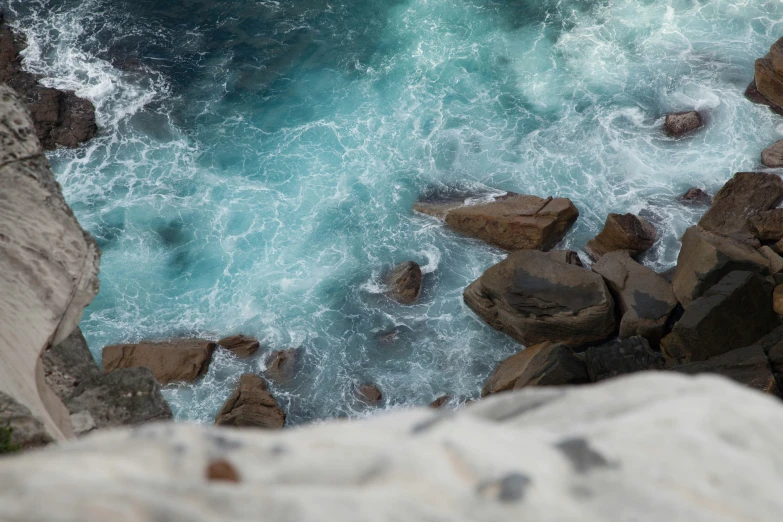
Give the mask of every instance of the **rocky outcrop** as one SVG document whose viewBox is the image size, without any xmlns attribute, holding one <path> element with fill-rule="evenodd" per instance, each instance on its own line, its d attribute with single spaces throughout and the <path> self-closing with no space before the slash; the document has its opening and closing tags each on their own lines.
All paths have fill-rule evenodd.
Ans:
<svg viewBox="0 0 783 522">
<path fill-rule="evenodd" d="M 126 520 L 232 521 L 253 519 L 311 521 L 336 520 L 344 522 L 430 521 L 481 522 L 536 521 L 736 522 L 778 520 L 783 504 L 778 485 L 783 482 L 783 456 L 779 450 L 783 421 L 781 402 L 717 376 L 687 376 L 664 371 L 608 380 L 593 386 L 574 388 L 534 388 L 487 398 L 450 415 L 427 409 L 405 409 L 353 422 L 332 421 L 290 430 L 230 430 L 195 424 L 158 424 L 97 434 L 64 447 L 0 459 L 0 519 L 105 522 L 108 514 L 123 514 Z"/>
<path fill-rule="evenodd" d="M 267 384 L 259 376 L 252 374 L 241 375 L 237 389 L 230 395 L 217 415 L 215 422 L 216 425 L 273 429 L 282 429 L 285 423 L 286 415 L 268 390 Z"/>
<path fill-rule="evenodd" d="M 386 295 L 392 299 L 402 304 L 414 304 L 418 299 L 421 292 L 423 275 L 420 267 L 416 262 L 409 261 L 394 266 L 385 277 L 385 283 L 388 288 Z"/>
<path fill-rule="evenodd" d="M 779 140 L 772 145 L 763 150 L 761 154 L 761 160 L 764 165 L 771 168 L 778 168 L 783 167 L 783 140 Z"/>
<path fill-rule="evenodd" d="M 695 131 L 703 126 L 703 119 L 700 113 L 696 111 L 686 111 L 682 112 L 670 113 L 665 116 L 664 128 L 667 134 L 672 137 L 680 137 Z"/>
<path fill-rule="evenodd" d="M 49 438 L 58 440 L 74 435 L 68 411 L 45 383 L 40 353 L 50 345 L 62 342 L 78 324 L 84 308 L 98 292 L 99 250 L 90 236 L 82 230 L 66 202 L 44 156 L 28 111 L 20 97 L 8 87 L 0 86 L 0 257 L 3 261 L 0 275 L 0 391 L 31 412 L 32 416 L 42 423 Z"/>
<path fill-rule="evenodd" d="M 772 308 L 772 286 L 756 273 L 737 271 L 727 275 L 717 284 L 713 286 L 701 297 L 692 302 L 671 332 L 661 342 L 661 348 L 666 356 L 681 362 L 702 361 L 738 348 L 750 345 L 780 325 L 780 320 Z"/>
<path fill-rule="evenodd" d="M 780 396 L 780 392 L 768 358 L 760 346 L 750 346 L 733 350 L 724 354 L 702 361 L 674 367 L 673 371 L 692 375 L 706 373 L 718 374 L 729 378 L 739 383 L 762 392 Z"/>
<path fill-rule="evenodd" d="M 164 384 L 182 381 L 191 382 L 207 372 L 216 344 L 212 341 L 201 339 L 172 339 L 165 341 L 148 341 L 132 344 L 119 344 L 106 346 L 103 350 L 103 361 L 104 371 L 108 372 L 120 368 L 148 367 L 159 383 Z"/>
<path fill-rule="evenodd" d="M 750 219 L 762 212 L 774 208 L 783 198 L 783 180 L 776 174 L 757 172 L 741 172 L 736 174 L 713 197 L 711 206 L 698 223 L 703 229 L 757 246 L 758 242 L 753 234 Z"/>
<path fill-rule="evenodd" d="M 77 97 L 73 91 L 63 91 L 42 86 L 35 75 L 22 70 L 20 52 L 24 46 L 22 40 L 14 35 L 0 14 L 0 83 L 5 83 L 20 93 L 27 104 L 32 115 L 36 134 L 45 149 L 52 149 L 58 146 L 75 147 L 93 137 L 96 133 L 95 112 L 93 104 L 88 100 Z"/>
<path fill-rule="evenodd" d="M 665 361 L 660 353 L 652 351 L 648 342 L 642 337 L 633 337 L 629 339 L 611 341 L 603 345 L 588 348 L 584 355 L 586 370 L 591 382 L 596 382 L 621 375 L 643 371 L 661 370 L 665 369 Z"/>
<path fill-rule="evenodd" d="M 256 353 L 260 346 L 260 342 L 255 338 L 239 334 L 222 338 L 218 342 L 218 344 L 239 358 L 246 358 Z"/>
<path fill-rule="evenodd" d="M 267 367 L 263 374 L 268 378 L 278 384 L 286 384 L 294 378 L 298 366 L 299 354 L 297 348 L 291 348 L 274 352 L 267 358 Z"/>
<path fill-rule="evenodd" d="M 657 234 L 655 228 L 646 219 L 630 214 L 612 214 L 608 214 L 603 230 L 594 238 L 589 241 L 585 247 L 585 251 L 594 261 L 607 253 L 625 249 L 630 255 L 635 257 L 650 248 L 654 244 Z"/>
<path fill-rule="evenodd" d="M 639 335 L 656 344 L 666 333 L 667 323 L 678 302 L 673 292 L 671 284 L 652 270 L 634 261 L 627 251 L 617 251 L 604 255 L 591 269 L 601 275 L 614 294 L 618 310 L 621 315 L 619 337 L 623 339 Z"/>
<path fill-rule="evenodd" d="M 488 243 L 510 251 L 525 249 L 549 250 L 560 242 L 578 218 L 579 212 L 570 200 L 565 198 L 542 198 L 530 195 L 522 195 L 510 192 L 503 196 L 494 197 L 490 202 L 466 205 L 463 200 L 453 201 L 419 201 L 414 206 L 415 211 L 443 219 L 449 227 L 465 235 L 481 239 Z"/>
<path fill-rule="evenodd" d="M 687 228 L 682 240 L 682 244 L 677 263 L 677 267 L 672 281 L 673 291 L 679 302 L 687 309 L 693 301 L 702 295 L 712 286 L 732 271 L 750 271 L 765 275 L 769 273 L 769 263 L 759 252 L 743 243 L 711 233 L 697 226 Z"/>
<path fill-rule="evenodd" d="M 546 341 L 565 344 L 577 348 L 585 344 L 606 339 L 615 330 L 614 301 L 602 277 L 579 266 L 562 262 L 557 254 L 547 253 L 531 250 L 521 250 L 510 254 L 506 259 L 491 267 L 464 291 L 463 296 L 465 303 L 488 324 L 528 346 Z"/>
</svg>

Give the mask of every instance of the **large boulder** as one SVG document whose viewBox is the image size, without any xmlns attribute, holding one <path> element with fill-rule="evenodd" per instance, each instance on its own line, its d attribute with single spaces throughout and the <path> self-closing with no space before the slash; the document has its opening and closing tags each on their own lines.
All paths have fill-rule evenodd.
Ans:
<svg viewBox="0 0 783 522">
<path fill-rule="evenodd" d="M 770 57 L 765 57 L 756 60 L 754 78 L 756 90 L 761 97 L 777 112 L 781 112 L 781 108 L 783 108 L 783 76 L 775 71 Z"/>
<path fill-rule="evenodd" d="M 503 196 L 494 197 L 490 202 L 467 205 L 462 201 L 430 202 L 421 200 L 414 205 L 414 210 L 443 219 L 449 227 L 463 234 L 481 239 L 488 243 L 510 251 L 525 249 L 549 250 L 560 242 L 578 218 L 579 212 L 570 200 L 565 198 L 542 198 L 530 195 L 522 195 L 510 192 Z"/>
<path fill-rule="evenodd" d="M 740 270 L 756 272 L 765 275 L 769 274 L 769 261 L 755 249 L 738 241 L 711 233 L 698 226 L 694 226 L 687 229 L 684 235 L 672 284 L 674 293 L 679 302 L 687 309 L 691 303 L 730 272 Z"/>
<path fill-rule="evenodd" d="M 45 382 L 40 355 L 44 349 L 65 339 L 78 324 L 84 308 L 98 292 L 99 249 L 94 241 L 80 226 L 64 199 L 43 152 L 28 111 L 20 97 L 8 87 L 0 85 L 0 259 L 3 265 L 0 274 L 0 390 L 39 419 L 50 439 L 57 440 L 73 436 L 69 412 Z"/>
<path fill-rule="evenodd" d="M 604 255 L 591 269 L 603 277 L 614 294 L 621 318 L 619 332 L 619 337 L 623 339 L 639 335 L 656 344 L 665 335 L 667 323 L 678 302 L 668 281 L 652 270 L 634 261 L 627 251 L 616 251 Z"/>
<path fill-rule="evenodd" d="M 770 242 L 776 242 L 783 239 L 783 209 L 777 208 L 761 212 L 749 218 L 750 229 L 754 236 L 761 241 Z"/>
<path fill-rule="evenodd" d="M 756 240 L 751 229 L 750 219 L 761 212 L 774 208 L 783 198 L 783 181 L 779 175 L 760 172 L 741 172 L 736 174 L 713 197 L 711 206 L 698 223 L 703 229 L 756 245 Z"/>
<path fill-rule="evenodd" d="M 145 367 L 150 368 L 157 381 L 163 384 L 180 381 L 191 382 L 206 373 L 216 346 L 215 342 L 203 339 L 173 339 L 165 341 L 148 341 L 132 344 L 119 344 L 106 346 L 103 350 L 103 361 L 104 371 L 108 372 L 120 368 Z"/>
<path fill-rule="evenodd" d="M 768 394 L 780 395 L 780 391 L 769 360 L 763 349 L 759 346 L 749 346 L 742 348 L 736 349 L 721 355 L 716 356 L 706 360 L 673 367 L 672 371 L 689 374 L 713 373 L 725 376 L 744 385 Z"/>
<path fill-rule="evenodd" d="M 241 376 L 237 389 L 228 398 L 216 416 L 215 425 L 246 427 L 253 427 L 271 429 L 279 429 L 283 428 L 286 418 L 285 414 L 269 391 L 265 381 L 258 376 L 253 374 L 246 374 Z"/>
<path fill-rule="evenodd" d="M 672 137 L 680 137 L 690 133 L 698 129 L 703 126 L 703 119 L 701 115 L 698 111 L 683 111 L 685 112 L 668 113 L 665 118 L 664 127 L 667 134 Z"/>
<path fill-rule="evenodd" d="M 763 150 L 761 154 L 761 160 L 764 165 L 771 168 L 778 168 L 783 167 L 783 140 L 779 140 L 772 145 Z"/>
<path fill-rule="evenodd" d="M 254 354 L 260 348 L 260 343 L 256 338 L 240 334 L 237 334 L 222 338 L 218 342 L 218 344 L 239 358 L 246 358 Z"/>
<path fill-rule="evenodd" d="M 77 97 L 73 91 L 62 91 L 40 85 L 38 77 L 22 69 L 20 52 L 24 47 L 24 42 L 13 33 L 0 16 L 0 83 L 6 83 L 22 95 L 29 108 L 33 118 L 36 134 L 45 149 L 53 149 L 58 146 L 75 147 L 93 137 L 97 131 L 94 106 L 89 100 Z"/>
<path fill-rule="evenodd" d="M 561 344 L 550 344 L 534 355 L 523 372 L 515 382 L 513 389 L 517 390 L 529 386 L 560 386 L 586 383 L 589 381 L 584 361 L 567 345 Z"/>
<path fill-rule="evenodd" d="M 615 330 L 614 301 L 601 276 L 579 266 L 562 262 L 557 255 L 533 250 L 521 250 L 510 254 L 506 259 L 486 270 L 482 276 L 466 288 L 463 294 L 464 302 L 488 324 L 528 346 L 546 341 L 564 343 L 576 348 L 588 343 L 606 339 Z"/>
<path fill-rule="evenodd" d="M 483 522 L 534 521 L 737 522 L 777 520 L 783 509 L 779 486 L 783 481 L 783 456 L 780 451 L 783 409 L 780 402 L 721 377 L 708 375 L 694 377 L 670 372 L 654 372 L 607 380 L 592 386 L 532 388 L 491 397 L 447 415 L 427 408 L 401 409 L 352 422 L 331 421 L 289 430 L 234 430 L 188 423 L 164 423 L 100 433 L 71 444 L 0 459 L 0 519 L 83 522 L 166 520 L 209 521 L 269 520 L 365 522 L 422 521 Z"/>
<path fill-rule="evenodd" d="M 529 346 L 523 350 L 501 361 L 482 387 L 481 394 L 482 397 L 492 394 L 512 390 L 516 382 L 522 375 L 528 367 L 533 358 L 553 343 L 548 342 L 544 342 L 535 345 Z"/>
<path fill-rule="evenodd" d="M 653 225 L 643 218 L 632 214 L 613 214 L 608 214 L 604 227 L 600 233 L 586 244 L 585 251 L 592 259 L 597 260 L 606 253 L 621 250 L 627 250 L 634 258 L 654 245 L 657 233 Z"/>
<path fill-rule="evenodd" d="M 388 288 L 386 295 L 390 298 L 402 304 L 412 304 L 417 301 L 421 293 L 423 276 L 420 266 L 411 260 L 394 266 L 387 274 L 384 282 Z"/>
<path fill-rule="evenodd" d="M 750 345 L 780 325 L 780 320 L 772 307 L 772 285 L 754 272 L 736 271 L 727 275 L 717 284 L 713 286 L 700 298 L 692 302 L 671 332 L 661 342 L 661 348 L 665 355 L 680 362 L 689 362 L 702 361 L 738 348 Z"/>
<path fill-rule="evenodd" d="M 624 374 L 652 370 L 663 370 L 665 366 L 665 361 L 661 354 L 652 350 L 647 340 L 642 337 L 633 337 L 629 339 L 611 341 L 602 345 L 589 347 L 584 354 L 586 369 L 591 382 L 596 382 Z"/>
</svg>

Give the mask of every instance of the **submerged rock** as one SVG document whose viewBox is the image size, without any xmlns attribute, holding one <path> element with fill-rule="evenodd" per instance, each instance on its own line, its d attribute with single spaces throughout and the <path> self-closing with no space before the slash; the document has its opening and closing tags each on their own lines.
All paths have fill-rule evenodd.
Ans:
<svg viewBox="0 0 783 522">
<path fill-rule="evenodd" d="M 481 239 L 488 243 L 510 251 L 525 249 L 549 250 L 560 242 L 578 218 L 579 212 L 570 200 L 565 198 L 541 198 L 536 196 L 508 193 L 503 196 L 494 196 L 490 202 L 467 205 L 462 201 L 440 201 L 436 202 L 420 201 L 413 205 L 415 211 L 443 219 L 449 227 L 463 234 Z"/>
<path fill-rule="evenodd" d="M 452 397 L 449 395 L 444 395 L 439 397 L 430 403 L 429 407 L 434 409 L 438 409 L 442 408 L 452 400 Z"/>
<path fill-rule="evenodd" d="M 299 351 L 294 347 L 289 349 L 277 351 L 270 354 L 267 360 L 267 367 L 264 374 L 267 378 L 280 385 L 284 385 L 293 379 L 296 374 L 299 360 Z"/>
<path fill-rule="evenodd" d="M 260 348 L 260 342 L 256 339 L 252 337 L 239 334 L 226 337 L 219 340 L 218 344 L 240 358 L 245 358 L 254 354 Z"/>
<path fill-rule="evenodd" d="M 621 250 L 627 250 L 631 256 L 635 257 L 652 247 L 657 236 L 654 226 L 645 219 L 629 213 L 624 215 L 611 213 L 607 217 L 604 227 L 598 235 L 589 241 L 585 247 L 585 251 L 593 260 L 597 260 L 606 253 Z"/>
<path fill-rule="evenodd" d="M 680 200 L 684 202 L 696 204 L 709 204 L 711 201 L 711 197 L 704 190 L 697 188 L 689 188 L 681 197 L 680 195 Z"/>
<path fill-rule="evenodd" d="M 376 384 L 362 384 L 355 389 L 356 396 L 360 401 L 369 406 L 377 406 L 382 401 L 383 397 L 381 390 Z"/>
<path fill-rule="evenodd" d="M 605 339 L 614 331 L 615 325 L 613 299 L 601 276 L 579 266 L 562 262 L 557 254 L 528 250 L 521 250 L 510 254 L 506 259 L 490 268 L 478 279 L 466 288 L 463 294 L 464 302 L 488 324 L 528 346 L 546 341 L 564 343 L 576 348 L 588 343 Z"/>
<path fill-rule="evenodd" d="M 385 294 L 392 299 L 402 304 L 412 304 L 417 301 L 421 293 L 423 276 L 420 266 L 411 260 L 397 265 L 391 269 L 385 278 L 385 284 L 390 288 Z"/>
<path fill-rule="evenodd" d="M 713 357 L 705 361 L 691 363 L 674 367 L 672 371 L 694 375 L 705 373 L 713 373 L 727 377 L 739 383 L 762 392 L 780 396 L 780 391 L 769 360 L 760 346 L 750 346 L 733 350 L 721 355 Z"/>
<path fill-rule="evenodd" d="M 216 425 L 273 429 L 282 429 L 285 423 L 286 415 L 268 390 L 266 383 L 258 376 L 254 374 L 243 374 L 240 379 L 237 389 L 230 395 L 218 413 L 215 420 Z"/>
<path fill-rule="evenodd" d="M 670 113 L 666 115 L 665 120 L 664 127 L 668 135 L 674 137 L 681 137 L 698 129 L 703 126 L 703 119 L 699 112 L 695 111 L 686 111 L 682 112 Z"/>
<path fill-rule="evenodd" d="M 157 381 L 163 384 L 180 381 L 191 382 L 206 373 L 216 346 L 215 342 L 203 339 L 174 339 L 165 341 L 146 341 L 138 343 L 109 345 L 103 349 L 103 363 L 105 373 L 118 368 L 147 367 L 151 369 Z"/>
<path fill-rule="evenodd" d="M 632 337 L 628 339 L 612 341 L 603 345 L 588 348 L 584 354 L 586 369 L 591 381 L 595 382 L 625 374 L 651 370 L 664 370 L 665 362 L 661 354 L 653 351 L 645 338 L 641 337 Z"/>
</svg>

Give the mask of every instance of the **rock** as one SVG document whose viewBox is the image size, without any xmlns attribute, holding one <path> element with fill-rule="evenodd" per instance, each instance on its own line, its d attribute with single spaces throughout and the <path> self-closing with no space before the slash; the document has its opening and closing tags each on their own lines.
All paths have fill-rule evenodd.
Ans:
<svg viewBox="0 0 783 522">
<path fill-rule="evenodd" d="M 25 44 L 0 20 L 0 83 L 6 83 L 22 95 L 28 106 L 34 122 L 36 134 L 45 149 L 53 149 L 58 146 L 75 147 L 93 137 L 97 130 L 94 105 L 89 101 L 78 97 L 71 91 L 62 91 L 42 86 L 36 76 L 23 70 L 21 65 L 22 59 L 19 54 Z"/>
<path fill-rule="evenodd" d="M 218 344 L 240 358 L 245 358 L 254 354 L 260 348 L 260 342 L 255 338 L 243 335 L 233 335 L 219 339 Z"/>
<path fill-rule="evenodd" d="M 754 78 L 756 89 L 759 95 L 763 97 L 775 112 L 780 112 L 783 105 L 783 77 L 775 72 L 770 58 L 765 57 L 756 60 L 755 65 L 755 74 Z"/>
<path fill-rule="evenodd" d="M 615 324 L 613 299 L 601 276 L 575 265 L 560 262 L 557 255 L 531 250 L 521 250 L 510 254 L 506 259 L 491 267 L 478 279 L 466 288 L 463 294 L 464 302 L 488 324 L 528 346 L 546 341 L 557 343 L 562 342 L 574 347 L 605 339 L 614 332 Z"/>
<path fill-rule="evenodd" d="M 660 353 L 653 352 L 647 340 L 642 337 L 632 337 L 628 339 L 612 341 L 603 345 L 589 347 L 585 353 L 585 365 L 590 381 L 595 382 L 625 374 L 651 370 L 663 370 L 665 366 L 665 361 Z"/>
<path fill-rule="evenodd" d="M 241 376 L 238 387 L 229 397 L 217 415 L 215 425 L 246 427 L 254 427 L 270 429 L 282 429 L 285 423 L 286 415 L 268 390 L 266 383 L 259 376 L 252 374 L 246 374 Z"/>
<path fill-rule="evenodd" d="M 655 228 L 646 219 L 630 214 L 608 214 L 603 230 L 594 238 L 589 241 L 585 247 L 585 252 L 595 261 L 608 252 L 620 250 L 628 250 L 631 255 L 635 257 L 648 249 L 654 244 L 657 234 Z"/>
<path fill-rule="evenodd" d="M 783 315 L 783 285 L 779 285 L 774 288 L 773 294 L 773 308 L 775 312 L 779 315 Z"/>
<path fill-rule="evenodd" d="M 783 74 L 783 37 L 774 43 L 770 48 L 770 52 L 769 57 L 770 58 L 773 70 L 778 74 Z"/>
<path fill-rule="evenodd" d="M 181 381 L 192 382 L 207 372 L 216 343 L 205 339 L 173 339 L 165 341 L 148 341 L 132 344 L 119 344 L 107 346 L 103 349 L 103 359 L 104 371 L 108 372 L 120 368 L 146 367 L 150 368 L 157 381 L 163 384 Z"/>
<path fill-rule="evenodd" d="M 774 395 L 781 395 L 769 361 L 762 348 L 758 346 L 750 346 L 733 350 L 707 360 L 674 367 L 672 371 L 689 374 L 714 373 L 722 375 L 751 388 Z"/>
<path fill-rule="evenodd" d="M 294 378 L 297 369 L 299 356 L 297 348 L 291 348 L 289 349 L 277 351 L 272 353 L 267 360 L 267 367 L 263 374 L 268 378 L 278 384 L 285 384 Z"/>
<path fill-rule="evenodd" d="M 678 302 L 673 292 L 671 284 L 652 270 L 643 266 L 632 259 L 627 251 L 615 251 L 604 255 L 591 269 L 602 276 L 613 293 L 621 317 L 619 335 L 622 340 L 637 335 L 657 344 L 666 333 L 667 323 Z"/>
<path fill-rule="evenodd" d="M 783 406 L 777 401 L 720 376 L 655 372 L 623 377 L 584 387 L 532 388 L 488 398 L 448 415 L 428 409 L 401 409 L 352 422 L 329 421 L 293 430 L 234 430 L 188 423 L 166 423 L 102 433 L 42 452 L 31 452 L 0 459 L 0 519 L 106 522 L 106 512 L 128 514 L 127 520 L 233 521 L 246 519 L 359 522 L 422 521 L 484 522 L 535 521 L 735 522 L 778 520 L 783 501 L 777 487 L 783 480 L 783 457 L 779 451 L 783 420 Z"/>
<path fill-rule="evenodd" d="M 29 411 L 32 416 L 39 419 L 51 440 L 74 437 L 69 412 L 45 382 L 40 354 L 47 346 L 63 341 L 78 324 L 84 308 L 98 292 L 99 251 L 94 241 L 80 226 L 64 199 L 41 148 L 29 113 L 20 97 L 8 87 L 0 86 L 0 258 L 3 262 L 0 272 L 0 384 L 0 390 Z"/>
<path fill-rule="evenodd" d="M 750 219 L 761 212 L 774 208 L 783 198 L 783 180 L 776 174 L 757 172 L 741 172 L 735 174 L 733 178 L 724 185 L 713 198 L 711 207 L 703 216 L 698 224 L 706 230 L 758 246 L 751 230 Z"/>
<path fill-rule="evenodd" d="M 488 378 L 483 387 L 481 393 L 481 397 L 486 397 L 488 395 L 512 390 L 516 381 L 520 378 L 527 368 L 534 357 L 552 344 L 549 342 L 544 342 L 535 345 L 529 346 L 523 350 L 505 359 L 499 363 L 492 375 Z"/>
<path fill-rule="evenodd" d="M 756 250 L 738 241 L 711 233 L 697 226 L 687 228 L 683 237 L 676 270 L 672 283 L 674 293 L 679 302 L 687 309 L 692 301 L 704 294 L 707 290 L 730 272 L 740 270 L 750 271 L 765 275 L 769 274 L 769 265 L 767 260 Z"/>
<path fill-rule="evenodd" d="M 523 372 L 515 382 L 513 389 L 517 390 L 529 386 L 557 386 L 588 383 L 588 378 L 584 361 L 577 356 L 569 346 L 562 344 L 550 344 L 534 355 Z"/>
<path fill-rule="evenodd" d="M 783 140 L 779 140 L 772 145 L 763 150 L 761 154 L 761 160 L 764 165 L 771 168 L 778 168 L 783 167 Z"/>
<path fill-rule="evenodd" d="M 386 295 L 392 299 L 402 304 L 411 304 L 417 301 L 421 292 L 423 275 L 419 265 L 415 262 L 409 261 L 397 265 L 385 276 L 385 283 L 389 288 Z"/>
<path fill-rule="evenodd" d="M 522 195 L 510 192 L 503 196 L 494 197 L 491 202 L 471 205 L 453 201 L 433 203 L 422 201 L 417 202 L 414 206 L 415 211 L 444 219 L 447 225 L 455 230 L 468 236 L 482 239 L 488 243 L 510 251 L 525 249 L 549 250 L 560 242 L 578 218 L 579 212 L 570 200 L 565 198 L 542 198 L 530 195 Z"/>
<path fill-rule="evenodd" d="M 772 111 L 779 114 L 783 114 L 783 109 L 774 105 L 761 94 L 758 90 L 754 78 L 748 86 L 744 94 L 747 99 L 754 103 L 765 105 L 769 107 Z"/>
<path fill-rule="evenodd" d="M 681 201 L 696 204 L 708 204 L 711 202 L 711 198 L 706 192 L 701 189 L 697 188 L 691 188 L 679 198 Z"/>
<path fill-rule="evenodd" d="M 739 271 L 729 273 L 702 296 L 691 303 L 670 334 L 661 341 L 661 348 L 665 356 L 685 363 L 705 360 L 741 347 L 750 345 L 780 325 L 780 320 L 772 308 L 772 288 L 756 273 Z"/>
<path fill-rule="evenodd" d="M 581 267 L 585 267 L 584 266 L 577 252 L 570 250 L 556 250 L 552 251 L 549 251 L 550 258 L 557 262 L 573 265 Z"/>
<path fill-rule="evenodd" d="M 669 136 L 676 137 L 681 137 L 698 129 L 703 126 L 703 117 L 696 111 L 687 111 L 683 112 L 670 113 L 666 115 L 664 126 L 666 132 Z"/>
<path fill-rule="evenodd" d="M 763 246 L 759 249 L 759 253 L 766 258 L 769 264 L 769 270 L 772 275 L 776 274 L 783 271 L 783 259 L 781 256 L 774 252 L 774 250 L 768 246 Z"/>
<path fill-rule="evenodd" d="M 24 450 L 46 445 L 54 441 L 53 437 L 48 433 L 39 417 L 32 414 L 30 409 L 16 401 L 13 397 L 0 391 L 0 428 L 8 428 L 12 429 L 11 438 L 11 444 Z"/>
<path fill-rule="evenodd" d="M 356 390 L 356 396 L 360 401 L 369 406 L 376 406 L 382 401 L 383 397 L 381 392 L 378 386 L 374 384 L 362 384 Z"/>
<path fill-rule="evenodd" d="M 776 208 L 771 210 L 763 211 L 753 216 L 749 219 L 750 229 L 754 236 L 759 240 L 768 242 L 772 241 L 776 242 L 783 239 L 783 209 Z"/>
<path fill-rule="evenodd" d="M 453 398 L 449 395 L 444 395 L 439 397 L 429 404 L 429 408 L 438 409 L 442 408 L 449 403 Z"/>
</svg>

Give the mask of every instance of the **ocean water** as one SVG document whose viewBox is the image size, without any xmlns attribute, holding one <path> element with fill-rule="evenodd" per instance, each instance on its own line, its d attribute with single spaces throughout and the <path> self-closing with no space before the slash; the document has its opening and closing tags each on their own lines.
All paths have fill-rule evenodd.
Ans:
<svg viewBox="0 0 783 522">
<path fill-rule="evenodd" d="M 243 371 L 263 371 L 266 352 L 300 347 L 303 367 L 293 383 L 272 388 L 294 424 L 333 417 L 368 414 L 352 399 L 355 384 L 376 381 L 383 391 L 385 408 L 425 404 L 442 394 L 473 398 L 496 363 L 521 347 L 482 323 L 462 304 L 461 291 L 504 253 L 448 231 L 435 220 L 411 213 L 412 202 L 424 191 L 456 187 L 572 197 L 582 216 L 561 246 L 578 250 L 599 230 L 608 212 L 641 212 L 657 226 L 660 238 L 643 262 L 660 271 L 675 264 L 681 234 L 703 211 L 679 204 L 677 196 L 693 185 L 713 193 L 734 171 L 759 169 L 759 151 L 783 135 L 783 119 L 743 99 L 754 63 L 783 32 L 783 2 L 773 0 L 1 0 L 15 27 L 26 35 L 25 65 L 52 86 L 71 89 L 96 103 L 100 134 L 83 148 L 50 152 L 53 169 L 82 225 L 95 236 L 103 250 L 100 293 L 86 311 L 81 326 L 96 358 L 105 344 L 180 335 L 219 336 L 240 332 L 263 338 L 266 351 L 243 362 L 218 351 L 207 376 L 195 385 L 166 387 L 165 394 L 179 419 L 210 422 Z M 418 261 L 426 271 L 424 296 L 415 306 L 400 306 L 383 297 L 382 272 L 405 259 Z M 688 139 L 672 140 L 660 133 L 665 112 L 693 108 L 705 112 L 708 127 Z M 380 340 L 396 330 L 393 343 Z"/>
</svg>

